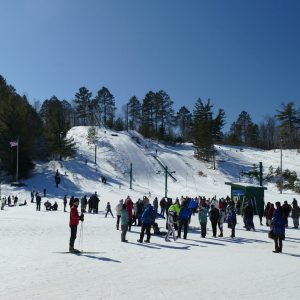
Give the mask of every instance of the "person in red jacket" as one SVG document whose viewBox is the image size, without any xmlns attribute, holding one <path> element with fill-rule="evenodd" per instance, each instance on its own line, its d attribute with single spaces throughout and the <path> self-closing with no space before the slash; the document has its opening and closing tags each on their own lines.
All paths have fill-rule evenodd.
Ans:
<svg viewBox="0 0 300 300">
<path fill-rule="evenodd" d="M 78 213 L 78 211 L 79 199 L 77 198 L 75 198 L 72 206 L 70 212 L 70 220 L 69 224 L 71 232 L 69 247 L 69 251 L 72 252 L 76 251 L 74 248 L 74 244 L 76 239 L 77 231 L 77 227 L 79 223 L 79 221 L 83 221 L 84 216 L 82 213 L 80 217 Z"/>
</svg>

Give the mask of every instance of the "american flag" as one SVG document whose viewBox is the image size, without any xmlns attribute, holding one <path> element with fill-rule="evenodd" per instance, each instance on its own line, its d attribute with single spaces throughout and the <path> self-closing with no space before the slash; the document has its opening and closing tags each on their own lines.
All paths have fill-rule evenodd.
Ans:
<svg viewBox="0 0 300 300">
<path fill-rule="evenodd" d="M 10 141 L 10 146 L 13 147 L 17 147 L 18 145 L 18 141 L 12 141 L 11 143 Z"/>
</svg>

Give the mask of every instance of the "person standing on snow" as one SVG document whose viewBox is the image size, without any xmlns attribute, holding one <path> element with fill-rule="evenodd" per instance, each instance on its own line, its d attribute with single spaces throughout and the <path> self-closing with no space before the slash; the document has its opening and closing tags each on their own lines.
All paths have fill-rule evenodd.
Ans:
<svg viewBox="0 0 300 300">
<path fill-rule="evenodd" d="M 211 207 L 210 214 L 209 212 L 211 224 L 213 233 L 213 237 L 216 237 L 217 233 L 217 225 L 219 218 L 220 214 L 218 209 L 212 204 Z"/>
<path fill-rule="evenodd" d="M 235 227 L 237 223 L 236 212 L 234 206 L 234 202 L 231 202 L 228 208 L 228 217 L 227 215 L 228 229 L 229 227 L 232 231 L 231 234 L 231 238 L 235 238 Z"/>
<path fill-rule="evenodd" d="M 151 226 L 155 220 L 155 213 L 151 204 L 150 205 L 149 199 L 145 197 L 144 200 L 144 204 L 146 207 L 143 213 L 141 218 L 142 222 L 142 226 L 139 240 L 136 240 L 140 243 L 143 243 L 143 241 L 145 230 L 148 238 L 144 241 L 147 243 L 150 243 L 151 233 L 150 234 Z"/>
<path fill-rule="evenodd" d="M 291 216 L 293 220 L 294 228 L 298 228 L 299 226 L 299 221 L 300 209 L 297 203 L 297 201 L 293 202 L 292 207 Z"/>
<path fill-rule="evenodd" d="M 36 210 L 39 211 L 40 211 L 41 207 L 41 197 L 37 192 L 36 197 Z"/>
<path fill-rule="evenodd" d="M 286 222 L 282 208 L 280 202 L 275 202 L 276 208 L 273 215 L 272 222 L 272 229 L 274 233 L 275 250 L 272 252 L 277 253 L 281 253 L 282 251 L 282 242 L 285 236 L 285 232 Z"/>
<path fill-rule="evenodd" d="M 116 207 L 117 221 L 116 225 L 116 229 L 119 230 L 119 225 L 121 217 L 121 211 L 123 207 L 123 199 L 121 199 L 117 205 Z"/>
<path fill-rule="evenodd" d="M 172 232 L 172 235 L 175 242 L 177 240 L 174 226 L 174 218 L 173 218 L 176 213 L 174 210 L 169 210 L 168 213 L 167 222 L 168 226 L 168 230 L 167 234 L 165 238 L 165 241 L 169 242 L 170 241 L 169 237 Z"/>
<path fill-rule="evenodd" d="M 133 222 L 133 202 L 129 196 L 128 196 L 125 201 L 126 206 L 128 213 L 128 219 L 129 217 L 128 224 L 128 230 L 131 231 L 131 226 Z"/>
<path fill-rule="evenodd" d="M 179 213 L 179 224 L 178 233 L 178 237 L 181 238 L 181 231 L 183 226 L 184 232 L 184 239 L 188 238 L 187 237 L 189 221 L 191 214 L 191 212 L 189 208 L 188 207 L 188 203 L 185 201 L 183 201 L 182 206 Z"/>
<path fill-rule="evenodd" d="M 126 234 L 128 229 L 129 219 L 128 213 L 127 206 L 126 204 L 123 204 L 120 214 L 121 214 L 121 231 L 122 229 L 121 236 L 121 242 L 128 242 L 128 240 L 126 240 Z"/>
<path fill-rule="evenodd" d="M 67 199 L 67 195 L 65 195 L 63 199 L 64 211 L 65 213 L 66 211 Z"/>
<path fill-rule="evenodd" d="M 79 199 L 77 198 L 75 198 L 72 206 L 70 212 L 70 220 L 69 225 L 71 232 L 71 234 L 69 244 L 69 251 L 72 252 L 76 251 L 76 249 L 74 249 L 74 244 L 76 239 L 77 233 L 77 227 L 79 223 L 79 221 L 83 221 L 84 220 L 84 216 L 82 213 L 80 217 L 78 213 L 78 211 Z"/>
<path fill-rule="evenodd" d="M 202 238 L 204 238 L 206 237 L 207 225 L 207 221 L 208 211 L 204 204 L 200 209 L 198 215 L 198 217 L 201 229 L 201 234 Z"/>
<path fill-rule="evenodd" d="M 288 218 L 291 211 L 291 206 L 286 202 L 288 201 L 284 201 L 284 203 L 282 207 L 283 214 L 285 221 L 285 225 L 287 229 L 288 227 Z"/>
<path fill-rule="evenodd" d="M 114 216 L 111 210 L 111 207 L 110 202 L 107 202 L 106 211 L 105 219 L 107 217 L 108 213 L 110 213 L 114 219 Z"/>
<path fill-rule="evenodd" d="M 225 220 L 226 213 L 225 212 L 225 207 L 224 207 L 220 209 L 219 212 L 218 227 L 220 231 L 219 237 L 223 237 L 223 224 Z"/>
</svg>

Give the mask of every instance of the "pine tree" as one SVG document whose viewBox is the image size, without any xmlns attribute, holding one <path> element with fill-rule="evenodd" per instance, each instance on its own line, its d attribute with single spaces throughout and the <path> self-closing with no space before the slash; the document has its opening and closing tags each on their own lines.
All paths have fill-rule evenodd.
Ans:
<svg viewBox="0 0 300 300">
<path fill-rule="evenodd" d="M 184 106 L 182 106 L 177 113 L 176 118 L 176 122 L 180 130 L 181 136 L 183 140 L 183 141 L 187 142 L 191 135 L 192 125 L 192 115 L 188 109 Z"/>
<path fill-rule="evenodd" d="M 99 116 L 102 124 L 106 127 L 112 128 L 113 126 L 116 108 L 115 106 L 115 102 L 114 97 L 106 87 L 102 87 L 97 93 L 96 97 L 93 101 L 93 106 L 97 111 L 97 113 Z"/>
<path fill-rule="evenodd" d="M 28 102 L 27 97 L 18 95 L 13 87 L 7 84 L 4 78 L 0 75 L 0 153 L 2 169 L 6 171 L 14 177 L 16 170 L 16 147 L 11 148 L 9 142 L 14 141 L 19 137 L 19 177 L 25 177 L 34 166 L 32 159 L 35 155 L 34 150 L 35 143 L 38 137 L 41 133 L 41 122 L 38 115 L 32 106 Z"/>
<path fill-rule="evenodd" d="M 128 104 L 127 103 L 128 111 L 128 123 L 129 129 L 134 130 L 138 130 L 140 124 L 141 114 L 141 104 L 137 97 L 135 96 L 134 96 L 130 98 Z"/>
<path fill-rule="evenodd" d="M 45 101 L 43 112 L 44 128 L 44 132 L 45 136 L 48 155 L 52 156 L 57 157 L 61 160 L 65 157 L 72 157 L 75 155 L 76 151 L 75 143 L 73 138 L 66 138 L 67 133 L 70 128 L 70 125 L 66 119 L 65 111 L 64 102 L 62 102 L 54 96 L 49 100 Z"/>
<path fill-rule="evenodd" d="M 300 143 L 299 142 L 300 117 L 300 110 L 295 108 L 293 102 L 290 102 L 285 105 L 286 104 L 282 104 L 282 110 L 277 110 L 278 115 L 277 113 L 276 117 L 279 121 L 280 135 L 283 140 L 284 140 L 286 145 L 291 148 L 297 147 Z"/>
<path fill-rule="evenodd" d="M 75 95 L 75 99 L 74 101 L 76 109 L 76 115 L 79 120 L 79 124 L 85 126 L 90 124 L 91 118 L 91 109 L 92 111 L 91 101 L 92 93 L 85 87 L 81 87 L 77 93 Z"/>
<path fill-rule="evenodd" d="M 154 132 L 154 104 L 155 98 L 156 96 L 154 92 L 150 91 L 144 96 L 146 97 L 143 99 L 142 108 L 141 127 L 141 133 L 146 137 L 152 137 Z"/>
</svg>

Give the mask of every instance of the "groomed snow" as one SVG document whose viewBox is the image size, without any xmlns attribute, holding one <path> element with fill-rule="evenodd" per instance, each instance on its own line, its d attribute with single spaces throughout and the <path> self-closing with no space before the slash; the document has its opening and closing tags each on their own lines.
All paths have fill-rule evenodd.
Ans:
<svg viewBox="0 0 300 300">
<path fill-rule="evenodd" d="M 168 194 L 172 197 L 184 195 L 227 196 L 230 192 L 230 187 L 225 185 L 225 181 L 238 181 L 240 170 L 246 171 L 253 164 L 262 161 L 266 170 L 271 164 L 276 168 L 279 164 L 280 155 L 279 150 L 267 151 L 218 146 L 220 152 L 218 170 L 211 170 L 208 165 L 195 160 L 193 156 L 193 149 L 189 144 L 170 148 L 145 139 L 135 132 L 123 133 L 113 136 L 114 132 L 97 129 L 98 145 L 97 166 L 94 165 L 94 147 L 86 143 L 87 127 L 75 127 L 68 133 L 76 139 L 79 155 L 73 160 L 38 164 L 32 177 L 25 181 L 27 187 L 23 189 L 2 185 L 2 195 L 18 195 L 19 202 L 30 201 L 30 192 L 33 186 L 42 193 L 42 188 L 47 188 L 47 196 L 41 200 L 59 201 L 59 212 L 35 211 L 35 204 L 21 207 L 5 207 L 5 211 L 0 211 L 1 241 L 1 253 L 0 266 L 2 282 L 0 286 L 0 299 L 166 299 L 298 299 L 300 290 L 299 272 L 300 244 L 299 230 L 288 229 L 284 243 L 283 254 L 273 254 L 273 241 L 267 238 L 267 227 L 259 225 L 255 216 L 256 233 L 244 231 L 242 220 L 238 219 L 236 239 L 229 238 L 229 229 L 225 229 L 224 238 L 213 238 L 210 230 L 206 239 L 200 237 L 197 216 L 193 217 L 188 239 L 168 243 L 159 237 L 151 237 L 151 244 L 141 245 L 136 242 L 141 228 L 134 226 L 128 236 L 129 244 L 120 243 L 120 231 L 115 230 L 115 219 L 105 218 L 103 213 L 107 201 L 111 201 L 113 210 L 118 200 L 130 195 L 134 201 L 151 191 L 151 199 L 164 196 L 164 175 L 159 165 L 152 156 L 157 152 L 159 159 L 173 171 L 177 181 L 168 180 L 169 186 Z M 68 251 L 69 231 L 69 214 L 62 211 L 62 198 L 64 194 L 77 196 L 88 195 L 96 191 L 100 194 L 100 215 L 86 214 L 83 229 L 83 251 L 96 252 L 79 256 L 62 252 Z M 300 160 L 297 151 L 283 150 L 283 168 L 290 168 L 300 174 Z M 267 185 L 266 201 L 290 201 L 295 197 L 299 200 L 299 196 L 289 191 L 280 196 L 274 185 Z M 54 173 L 57 169 L 64 175 L 58 190 L 54 184 Z M 133 190 L 129 190 L 129 162 L 133 163 L 134 177 Z M 100 179 L 101 174 L 108 178 L 108 185 L 102 185 Z M 160 228 L 164 230 L 165 222 L 159 219 Z M 132 136 L 140 138 L 140 144 L 136 143 Z M 75 246 L 78 247 L 80 225 Z M 199 177 L 198 171 L 202 172 L 207 176 Z"/>
</svg>

